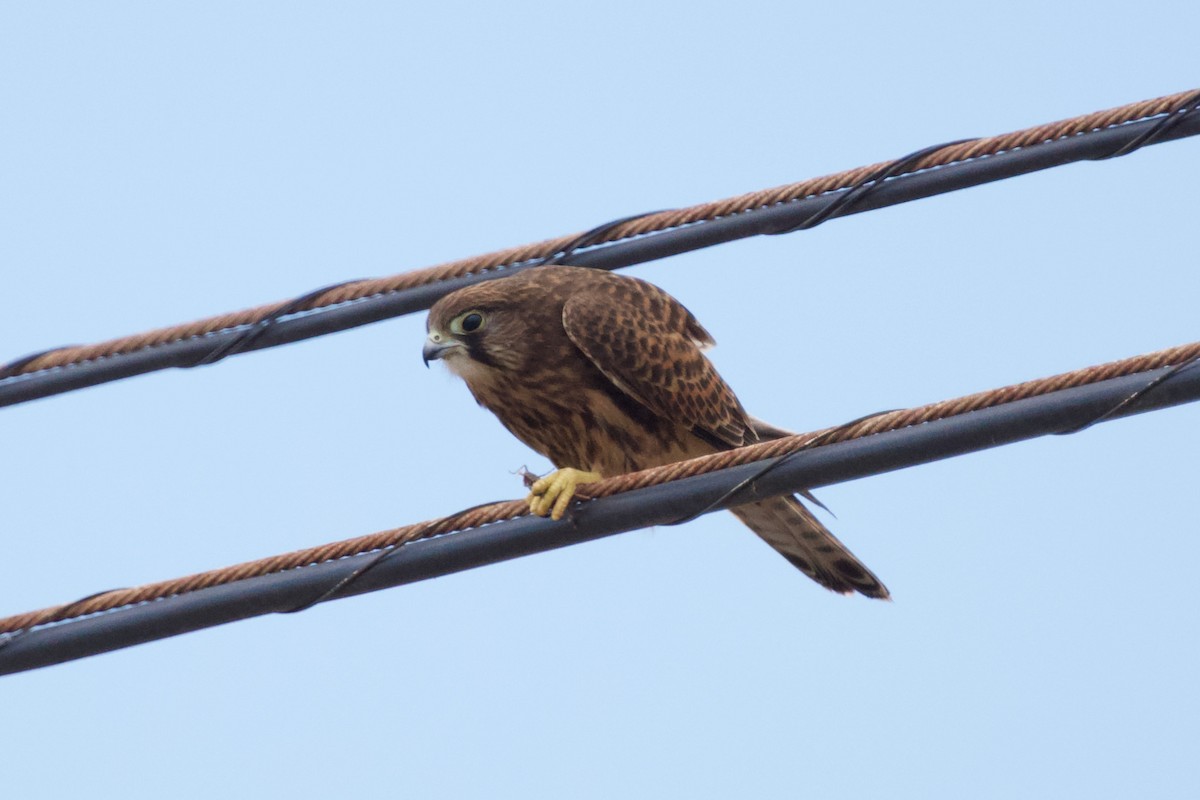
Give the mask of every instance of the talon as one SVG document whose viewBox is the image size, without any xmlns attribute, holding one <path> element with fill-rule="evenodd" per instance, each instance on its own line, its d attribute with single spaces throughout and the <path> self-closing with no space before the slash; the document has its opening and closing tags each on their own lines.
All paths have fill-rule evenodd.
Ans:
<svg viewBox="0 0 1200 800">
<path fill-rule="evenodd" d="M 549 516 L 556 521 L 562 519 L 576 492 L 578 485 L 597 481 L 602 478 L 598 473 L 583 471 L 572 468 L 563 468 L 555 471 L 539 479 L 532 484 L 530 494 L 526 499 L 532 513 L 538 516 Z"/>
</svg>

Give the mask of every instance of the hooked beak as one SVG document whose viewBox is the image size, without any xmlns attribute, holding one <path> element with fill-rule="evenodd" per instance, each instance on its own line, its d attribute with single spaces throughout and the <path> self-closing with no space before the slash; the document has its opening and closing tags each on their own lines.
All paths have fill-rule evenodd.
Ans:
<svg viewBox="0 0 1200 800">
<path fill-rule="evenodd" d="M 427 368 L 430 361 L 441 359 L 454 349 L 463 347 L 462 343 L 452 338 L 446 337 L 437 332 L 431 332 L 427 338 L 422 351 L 422 357 Z"/>
</svg>

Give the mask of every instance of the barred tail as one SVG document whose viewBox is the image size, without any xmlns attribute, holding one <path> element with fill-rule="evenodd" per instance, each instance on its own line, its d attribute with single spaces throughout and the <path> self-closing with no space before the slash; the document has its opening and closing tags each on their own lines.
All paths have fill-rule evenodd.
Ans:
<svg viewBox="0 0 1200 800">
<path fill-rule="evenodd" d="M 807 576 L 828 589 L 844 594 L 860 593 L 870 598 L 891 599 L 883 583 L 793 496 L 783 496 L 731 508 L 732 513 Z"/>
</svg>

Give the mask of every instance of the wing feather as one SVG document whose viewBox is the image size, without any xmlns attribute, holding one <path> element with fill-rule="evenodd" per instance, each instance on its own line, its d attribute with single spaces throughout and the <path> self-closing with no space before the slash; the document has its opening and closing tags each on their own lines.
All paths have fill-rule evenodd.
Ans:
<svg viewBox="0 0 1200 800">
<path fill-rule="evenodd" d="M 680 422 L 703 436 L 733 447 L 757 440 L 748 417 L 731 388 L 724 381 L 700 349 L 713 343 L 712 337 L 678 301 L 651 284 L 624 276 L 610 276 L 612 280 L 597 281 L 571 295 L 563 307 L 563 324 L 569 338 L 616 387 L 658 415 Z"/>
</svg>

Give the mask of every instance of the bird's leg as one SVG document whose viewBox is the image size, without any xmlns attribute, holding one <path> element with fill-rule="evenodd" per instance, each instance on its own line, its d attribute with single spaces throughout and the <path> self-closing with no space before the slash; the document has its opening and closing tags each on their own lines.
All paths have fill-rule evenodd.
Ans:
<svg viewBox="0 0 1200 800">
<path fill-rule="evenodd" d="M 595 482 L 601 479 L 601 474 L 570 468 L 565 468 L 554 471 L 533 483 L 530 494 L 527 498 L 531 513 L 540 516 L 550 515 L 553 520 L 561 520 L 580 484 Z"/>
</svg>

